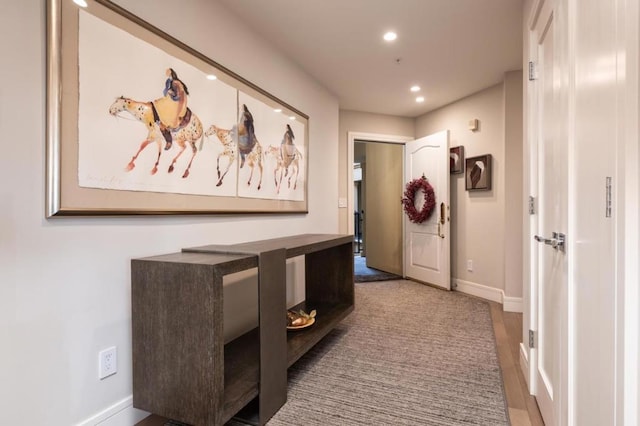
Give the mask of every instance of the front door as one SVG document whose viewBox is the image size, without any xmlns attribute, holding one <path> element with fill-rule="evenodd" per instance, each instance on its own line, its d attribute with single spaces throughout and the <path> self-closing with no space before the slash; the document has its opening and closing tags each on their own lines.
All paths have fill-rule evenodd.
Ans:
<svg viewBox="0 0 640 426">
<path fill-rule="evenodd" d="M 449 135 L 447 130 L 406 143 L 405 148 L 405 177 L 406 183 L 424 176 L 428 181 L 434 190 L 436 204 L 432 214 L 427 220 L 421 223 L 413 223 L 404 215 L 405 227 L 405 274 L 408 278 L 450 290 L 450 239 L 449 200 Z M 415 198 L 416 209 L 420 210 L 424 202 L 422 191 L 418 191 Z"/>
<path fill-rule="evenodd" d="M 534 53 L 537 57 L 537 80 L 533 83 L 537 98 L 537 136 L 534 142 L 537 147 L 536 185 L 538 192 L 538 212 L 534 219 L 533 229 L 535 242 L 532 251 L 532 267 L 534 274 L 532 308 L 537 318 L 537 333 L 534 368 L 535 395 L 545 424 L 556 425 L 562 423 L 562 393 L 566 391 L 561 382 L 566 374 L 568 291 L 567 279 L 568 275 L 566 250 L 562 240 L 568 229 L 568 137 L 562 126 L 562 100 L 568 98 L 558 71 L 559 65 L 555 53 L 558 43 L 550 0 L 546 0 L 535 27 L 534 36 L 537 42 Z"/>
</svg>

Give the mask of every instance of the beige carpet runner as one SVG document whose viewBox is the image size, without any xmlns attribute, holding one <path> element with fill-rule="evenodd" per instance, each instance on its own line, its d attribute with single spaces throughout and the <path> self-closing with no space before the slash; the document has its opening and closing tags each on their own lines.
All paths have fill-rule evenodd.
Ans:
<svg viewBox="0 0 640 426">
<path fill-rule="evenodd" d="M 356 309 L 345 321 L 289 369 L 289 386 L 288 401 L 269 422 L 269 426 L 292 425 L 316 426 L 379 425 L 479 425 L 496 426 L 509 424 L 488 303 L 454 292 L 446 292 L 408 281 L 401 280 L 361 284 L 356 284 Z"/>
</svg>

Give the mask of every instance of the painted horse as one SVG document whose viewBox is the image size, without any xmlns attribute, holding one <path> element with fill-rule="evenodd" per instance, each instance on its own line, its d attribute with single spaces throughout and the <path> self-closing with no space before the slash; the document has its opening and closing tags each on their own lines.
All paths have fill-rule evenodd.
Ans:
<svg viewBox="0 0 640 426">
<path fill-rule="evenodd" d="M 140 153 L 151 143 L 155 142 L 158 149 L 158 153 L 156 161 L 151 171 L 152 175 L 156 174 L 162 151 L 161 145 L 165 138 L 160 127 L 158 115 L 152 102 L 142 102 L 119 96 L 109 108 L 109 113 L 115 117 L 121 112 L 126 112 L 130 114 L 137 120 L 144 124 L 148 132 L 147 137 L 142 141 L 138 150 L 126 167 L 127 172 L 135 169 L 135 161 Z M 196 114 L 187 109 L 187 113 L 178 126 L 174 128 L 170 128 L 172 139 L 176 142 L 180 149 L 178 153 L 173 159 L 167 172 L 172 173 L 176 162 L 186 149 L 187 143 L 191 146 L 192 156 L 182 176 L 184 178 L 188 177 L 190 167 L 197 152 L 196 143 L 198 140 L 202 141 L 204 137 L 202 124 Z"/>
<path fill-rule="evenodd" d="M 283 176 L 288 176 L 288 180 L 287 182 L 288 188 L 291 188 L 291 181 L 294 180 L 293 190 L 297 189 L 297 183 L 299 171 L 299 163 L 302 159 L 302 154 L 296 147 L 293 157 L 289 156 L 286 160 L 282 157 L 282 149 L 283 148 L 271 145 L 266 148 L 265 157 L 274 157 L 276 160 L 276 166 L 274 170 L 274 180 L 277 192 L 279 195 Z M 290 167 L 292 173 L 288 173 Z"/>
<path fill-rule="evenodd" d="M 221 186 L 224 178 L 235 160 L 237 153 L 237 144 L 235 140 L 235 134 L 238 128 L 234 125 L 232 129 L 223 129 L 212 124 L 205 133 L 206 136 L 211 136 L 215 134 L 218 139 L 223 145 L 223 151 L 217 155 L 217 171 L 218 181 L 216 186 Z M 261 189 L 261 184 L 263 168 L 262 153 L 262 148 L 256 138 L 254 146 L 250 152 L 245 156 L 247 164 L 251 167 L 251 172 L 248 183 L 250 185 L 255 167 L 258 166 L 260 171 L 260 181 L 258 184 L 258 189 Z M 224 156 L 228 158 L 228 162 L 223 174 L 220 170 L 220 158 Z"/>
</svg>

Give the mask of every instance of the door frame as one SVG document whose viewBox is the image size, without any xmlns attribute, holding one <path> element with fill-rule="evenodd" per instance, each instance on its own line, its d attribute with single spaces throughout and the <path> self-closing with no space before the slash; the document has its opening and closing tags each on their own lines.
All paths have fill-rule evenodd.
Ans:
<svg viewBox="0 0 640 426">
<path fill-rule="evenodd" d="M 640 7 L 637 1 L 626 1 L 618 8 L 617 15 L 620 32 L 619 46 L 626 56 L 625 60 L 617 63 L 618 72 L 626 76 L 623 84 L 619 84 L 619 109 L 626 112 L 624 117 L 618 116 L 621 135 L 618 141 L 617 161 L 622 170 L 619 177 L 620 185 L 614 207 L 620 216 L 615 228 L 615 246 L 620 254 L 616 259 L 617 266 L 620 272 L 615 283 L 619 297 L 617 301 L 617 323 L 625 325 L 616 330 L 619 336 L 616 349 L 618 354 L 616 373 L 617 383 L 616 390 L 620 396 L 616 402 L 616 414 L 620 423 L 637 424 L 640 420 L 640 366 L 637 361 L 640 357 L 640 293 L 637 284 L 640 279 L 640 268 L 637 261 L 640 248 L 640 147 L 638 142 L 640 138 L 640 70 L 638 65 L 640 40 Z"/>
<path fill-rule="evenodd" d="M 539 196 L 539 139 L 540 113 L 539 80 L 530 80 L 526 82 L 527 92 L 527 146 L 523 151 L 527 157 L 528 172 L 524 173 L 524 197 L 534 196 L 534 214 L 525 213 L 524 223 L 526 230 L 523 245 L 529 271 L 523 271 L 530 288 L 522 292 L 529 297 L 529 304 L 525 303 L 525 314 L 527 318 L 523 323 L 524 342 L 528 342 L 528 333 L 531 329 L 535 335 L 533 348 L 528 348 L 527 366 L 523 366 L 531 394 L 540 397 L 537 387 L 538 349 L 537 340 L 539 327 L 538 308 L 538 268 L 539 264 L 537 244 L 534 240 L 534 235 L 538 234 L 538 224 L 540 219 L 538 206 Z M 573 365 L 576 350 L 575 339 L 575 324 L 573 318 L 575 287 L 575 279 L 573 275 L 575 222 L 574 218 L 575 194 L 574 176 L 569 172 L 567 179 L 568 188 L 567 225 L 567 298 L 559 316 L 560 334 L 559 347 L 555 348 L 561 355 L 559 368 L 561 372 L 558 383 L 554 384 L 555 395 L 552 401 L 546 401 L 554 405 L 555 420 L 560 424 L 573 424 L 573 413 L 575 402 L 575 381 Z M 527 24 L 528 61 L 539 64 L 538 45 L 540 38 L 547 32 L 546 20 L 552 19 L 555 27 L 554 60 L 557 61 L 558 52 L 574 51 L 575 41 L 566 32 L 558 31 L 573 25 L 575 14 L 556 14 L 559 2 L 552 0 L 535 0 Z M 567 137 L 567 166 L 569 171 L 573 170 L 575 143 L 570 129 L 575 89 L 574 57 L 564 58 L 567 62 L 555 65 L 563 68 L 559 72 L 568 72 L 566 86 L 560 88 L 560 95 L 566 102 L 567 110 L 563 110 L 561 120 L 566 119 L 565 128 L 560 131 L 560 137 Z"/>
<path fill-rule="evenodd" d="M 533 197 L 534 207 L 537 212 L 538 188 L 538 143 L 539 109 L 538 93 L 536 82 L 530 80 L 526 82 L 527 92 L 527 134 L 525 140 L 528 146 L 523 150 L 528 157 L 524 164 L 528 165 L 528 173 L 523 173 L 525 189 L 522 194 L 526 197 Z M 537 214 L 532 214 L 525 212 L 525 224 L 528 231 L 524 236 L 524 251 L 529 269 L 525 272 L 529 288 L 527 292 L 525 288 L 523 294 L 528 295 L 529 303 L 525 303 L 524 319 L 523 324 L 525 338 L 529 329 L 535 333 L 538 329 L 537 308 L 537 293 L 538 267 L 537 244 L 533 238 L 538 232 L 538 221 Z M 537 51 L 538 41 L 536 26 L 542 12 L 543 4 L 549 7 L 550 1 L 537 0 L 533 6 L 527 24 L 528 61 L 538 63 Z M 537 395 L 537 382 L 536 378 L 537 360 L 537 350 L 528 346 L 527 370 L 525 376 L 529 386 L 529 390 L 532 395 Z M 522 339 L 527 344 L 528 338 Z"/>
<path fill-rule="evenodd" d="M 406 142 L 415 140 L 415 137 L 407 136 L 383 134 L 349 131 L 347 135 L 347 168 L 346 175 L 348 180 L 347 191 L 347 207 L 348 211 L 347 218 L 347 228 L 351 233 L 354 228 L 354 217 L 353 213 L 354 209 L 353 168 L 354 158 L 354 145 L 356 141 L 373 142 L 392 143 L 405 145 Z M 402 255 L 403 277 L 405 273 L 404 269 L 404 258 L 405 254 L 404 249 Z M 404 221 L 402 230 L 403 236 L 403 248 L 404 246 Z M 403 177 L 405 166 L 403 159 Z"/>
</svg>

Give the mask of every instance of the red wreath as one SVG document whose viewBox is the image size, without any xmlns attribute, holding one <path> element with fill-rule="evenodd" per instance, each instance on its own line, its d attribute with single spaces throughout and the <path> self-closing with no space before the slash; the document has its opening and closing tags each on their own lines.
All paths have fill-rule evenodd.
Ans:
<svg viewBox="0 0 640 426">
<path fill-rule="evenodd" d="M 406 184 L 406 188 L 402 200 L 404 210 L 411 222 L 416 223 L 422 223 L 430 217 L 436 204 L 436 201 L 433 187 L 429 183 L 423 175 L 421 178 L 415 179 Z M 415 196 L 418 190 L 422 190 L 425 197 L 424 203 L 420 211 L 417 210 L 415 204 Z"/>
</svg>

